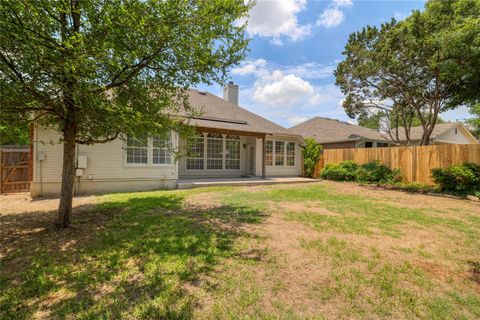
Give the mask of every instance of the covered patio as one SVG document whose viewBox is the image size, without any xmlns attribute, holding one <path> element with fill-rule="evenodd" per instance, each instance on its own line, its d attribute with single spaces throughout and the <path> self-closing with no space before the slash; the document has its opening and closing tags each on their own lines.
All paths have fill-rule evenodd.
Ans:
<svg viewBox="0 0 480 320">
<path fill-rule="evenodd" d="M 302 177 L 269 177 L 265 178 L 259 177 L 245 177 L 243 178 L 209 178 L 187 179 L 182 179 L 178 180 L 177 185 L 177 189 L 187 189 L 204 187 L 215 186 L 240 186 L 263 185 L 284 184 L 313 183 L 321 181 L 317 179 L 306 178 Z"/>
</svg>

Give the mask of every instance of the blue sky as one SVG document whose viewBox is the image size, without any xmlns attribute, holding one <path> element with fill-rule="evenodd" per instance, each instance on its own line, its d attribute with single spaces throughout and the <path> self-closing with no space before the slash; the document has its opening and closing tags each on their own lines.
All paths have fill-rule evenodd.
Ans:
<svg viewBox="0 0 480 320">
<path fill-rule="evenodd" d="M 231 71 L 231 80 L 240 85 L 240 105 L 283 126 L 288 127 L 316 116 L 334 118 L 354 122 L 346 116 L 341 105 L 343 96 L 335 84 L 333 72 L 337 63 L 342 60 L 342 52 L 349 35 L 367 25 L 378 25 L 393 18 L 401 19 L 409 15 L 413 9 L 423 9 L 424 1 L 390 0 L 367 1 L 363 0 L 329 0 L 322 1 L 292 0 L 257 0 L 257 4 L 250 12 L 248 31 L 251 38 L 249 57 L 243 64 Z M 446 120 L 461 120 L 469 116 L 465 107 L 441 115 Z M 222 90 L 218 87 L 202 87 L 210 92 L 222 96 Z"/>
</svg>

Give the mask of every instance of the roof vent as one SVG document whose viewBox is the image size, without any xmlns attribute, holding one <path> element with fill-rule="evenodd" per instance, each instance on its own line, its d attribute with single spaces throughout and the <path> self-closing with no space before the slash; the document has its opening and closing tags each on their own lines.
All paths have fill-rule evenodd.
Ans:
<svg viewBox="0 0 480 320">
<path fill-rule="evenodd" d="M 206 95 L 207 93 L 204 91 L 198 91 L 198 93 L 202 95 Z"/>
</svg>

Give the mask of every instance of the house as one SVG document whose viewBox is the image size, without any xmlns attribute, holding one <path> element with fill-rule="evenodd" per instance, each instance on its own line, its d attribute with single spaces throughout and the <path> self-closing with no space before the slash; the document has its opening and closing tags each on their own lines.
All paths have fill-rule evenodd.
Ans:
<svg viewBox="0 0 480 320">
<path fill-rule="evenodd" d="M 465 126 L 462 122 L 449 122 L 436 124 L 430 137 L 430 144 L 478 144 L 479 142 Z M 416 127 L 411 127 L 410 132 L 410 141 L 411 145 L 419 145 L 423 134 L 423 129 L 420 125 Z M 399 139 L 401 144 L 406 144 L 406 138 L 404 129 L 399 127 Z M 392 140 L 389 136 L 385 135 L 388 140 Z"/>
<path fill-rule="evenodd" d="M 299 135 L 251 112 L 238 105 L 238 86 L 230 82 L 224 89 L 224 99 L 210 93 L 196 90 L 189 90 L 189 99 L 191 106 L 199 112 L 200 116 L 186 120 L 189 125 L 195 126 L 198 134 L 188 142 L 173 131 L 167 138 L 151 137 L 143 141 L 130 137 L 124 137 L 105 144 L 85 145 L 78 145 L 76 152 L 77 164 L 77 175 L 75 185 L 75 194 L 99 192 L 142 190 L 160 188 L 175 188 L 179 179 L 222 177 L 241 177 L 246 175 L 263 177 L 282 176 L 299 176 L 301 172 L 301 145 L 304 139 Z M 60 191 L 63 154 L 63 146 L 59 141 L 61 137 L 57 131 L 34 124 L 33 153 L 33 174 L 31 186 L 31 196 L 40 196 L 58 195 Z M 169 150 L 180 148 L 188 148 L 189 155 L 176 160 Z"/>
<path fill-rule="evenodd" d="M 322 145 L 324 149 L 362 148 L 381 147 L 386 147 L 390 144 L 388 140 L 376 130 L 348 123 L 340 120 L 320 117 L 315 117 L 290 128 L 291 131 L 305 137 L 313 137 L 318 143 Z"/>
</svg>

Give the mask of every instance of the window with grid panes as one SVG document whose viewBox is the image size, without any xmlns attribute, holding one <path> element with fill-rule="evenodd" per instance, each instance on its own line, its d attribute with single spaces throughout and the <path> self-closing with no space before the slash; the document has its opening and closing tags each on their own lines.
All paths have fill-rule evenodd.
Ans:
<svg viewBox="0 0 480 320">
<path fill-rule="evenodd" d="M 186 165 L 188 170 L 202 170 L 204 167 L 204 138 L 202 134 L 200 134 L 195 137 L 187 139 L 187 149 L 188 153 L 186 159 Z"/>
<path fill-rule="evenodd" d="M 207 134 L 207 170 L 219 170 L 223 169 L 223 136 L 220 134 Z"/>
<path fill-rule="evenodd" d="M 131 137 L 127 137 L 127 164 L 148 164 L 148 138 L 141 138 L 139 139 Z"/>
<path fill-rule="evenodd" d="M 295 143 L 293 142 L 287 142 L 286 149 L 286 165 L 289 166 L 295 166 Z"/>
<path fill-rule="evenodd" d="M 268 166 L 272 166 L 273 164 L 273 142 L 272 140 L 268 140 L 266 141 L 265 150 L 265 157 L 266 165 Z"/>
<path fill-rule="evenodd" d="M 229 170 L 236 170 L 240 169 L 240 137 L 238 136 L 227 135 L 225 139 L 225 146 L 226 150 L 225 155 L 225 168 Z"/>
<path fill-rule="evenodd" d="M 152 152 L 153 156 L 152 161 L 153 164 L 171 164 L 172 157 L 170 152 L 171 142 L 171 135 L 169 134 L 163 137 L 162 136 L 152 137 Z"/>
<path fill-rule="evenodd" d="M 284 159 L 285 157 L 285 145 L 284 141 L 275 141 L 275 166 L 283 166 L 285 161 Z"/>
</svg>

